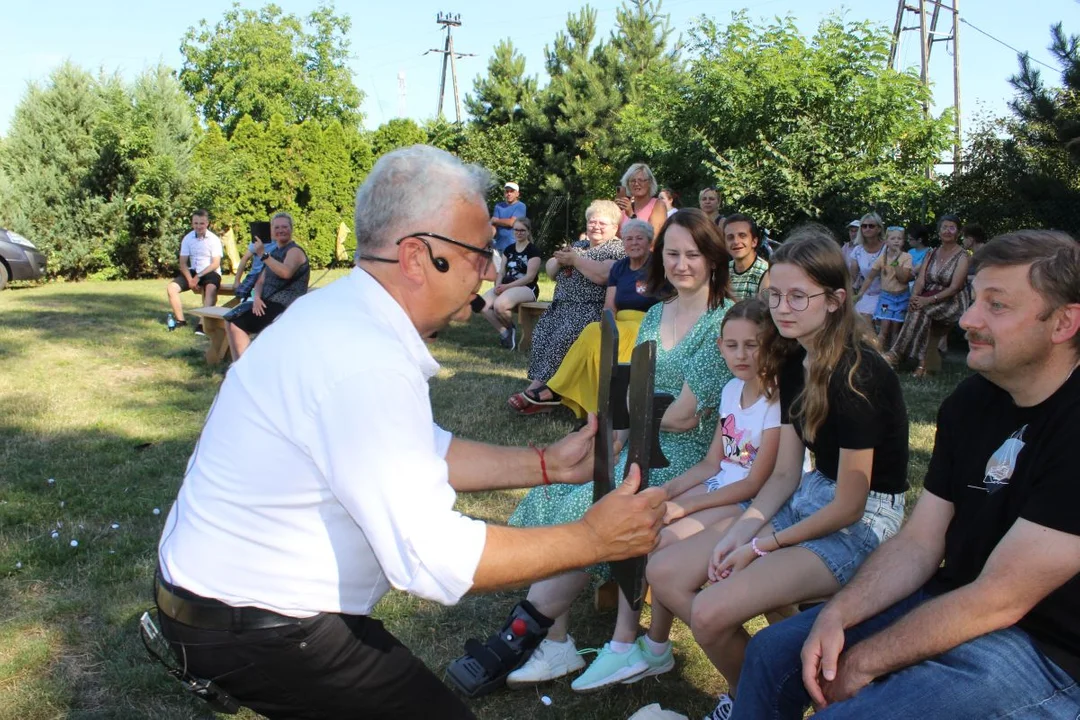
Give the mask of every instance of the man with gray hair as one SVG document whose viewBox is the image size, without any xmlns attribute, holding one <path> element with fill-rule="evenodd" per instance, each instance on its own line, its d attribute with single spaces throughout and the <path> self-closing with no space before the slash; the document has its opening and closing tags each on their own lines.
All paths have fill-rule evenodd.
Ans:
<svg viewBox="0 0 1080 720">
<path fill-rule="evenodd" d="M 550 528 L 506 528 L 467 517 L 453 510 L 457 492 L 589 481 L 591 477 L 595 420 L 547 448 L 499 448 L 454 437 L 434 423 L 427 381 L 440 369 L 421 339 L 468 312 L 481 281 L 492 279 L 492 228 L 484 200 L 488 174 L 432 147 L 415 146 L 390 153 L 379 160 L 356 195 L 356 266 L 349 275 L 298 301 L 230 369 L 213 406 L 162 535 L 155 592 L 162 630 L 194 682 L 210 681 L 238 702 L 268 717 L 472 718 L 465 704 L 369 614 L 390 587 L 444 604 L 456 604 L 464 594 L 518 586 L 571 569 L 646 553 L 654 547 L 663 512 L 663 493 L 649 489 L 637 494 L 639 474 L 596 504 L 580 522 Z M 501 660 L 511 665 L 537 645 L 546 631 L 545 619 L 523 602 L 508 619 Z M 236 447 L 259 448 L 237 464 Z"/>
</svg>

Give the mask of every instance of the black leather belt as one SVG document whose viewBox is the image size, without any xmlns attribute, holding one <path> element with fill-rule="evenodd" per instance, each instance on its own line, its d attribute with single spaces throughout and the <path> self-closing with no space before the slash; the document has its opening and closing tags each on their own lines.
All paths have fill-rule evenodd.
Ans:
<svg viewBox="0 0 1080 720">
<path fill-rule="evenodd" d="M 274 628 L 301 624 L 301 619 L 283 615 L 257 607 L 234 607 L 217 600 L 201 597 L 182 589 L 171 585 L 159 577 L 155 580 L 155 599 L 160 612 L 175 621 L 198 629 L 241 632 L 242 631 Z"/>
</svg>

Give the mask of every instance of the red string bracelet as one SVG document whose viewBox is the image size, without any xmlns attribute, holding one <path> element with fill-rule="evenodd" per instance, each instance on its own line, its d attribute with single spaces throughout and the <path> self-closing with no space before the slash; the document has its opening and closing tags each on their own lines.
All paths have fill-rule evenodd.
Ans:
<svg viewBox="0 0 1080 720">
<path fill-rule="evenodd" d="M 546 448 L 539 448 L 530 442 L 528 446 L 538 453 L 542 475 L 543 484 L 547 486 L 551 484 L 547 471 L 546 466 L 545 456 L 544 456 Z"/>
</svg>

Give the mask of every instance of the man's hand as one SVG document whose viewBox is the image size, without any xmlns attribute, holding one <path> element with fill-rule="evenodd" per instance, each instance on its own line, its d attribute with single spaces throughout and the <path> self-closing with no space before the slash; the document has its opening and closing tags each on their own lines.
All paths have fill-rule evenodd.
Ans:
<svg viewBox="0 0 1080 720">
<path fill-rule="evenodd" d="M 592 480 L 594 443 L 597 430 L 596 415 L 589 413 L 586 425 L 576 432 L 571 433 L 549 447 L 545 451 L 545 458 L 548 465 L 549 474 L 553 482 L 579 484 Z"/>
<path fill-rule="evenodd" d="M 826 689 L 837 679 L 837 669 L 845 641 L 843 624 L 840 618 L 833 613 L 826 607 L 819 614 L 803 647 L 801 653 L 803 683 L 816 708 L 821 709 L 831 701 L 826 699 Z"/>
<path fill-rule="evenodd" d="M 261 317 L 264 313 L 266 308 L 266 304 L 264 300 L 258 296 L 253 297 L 253 304 L 252 311 L 254 315 Z"/>
<path fill-rule="evenodd" d="M 199 279 L 197 275 L 191 275 L 188 279 L 188 285 L 190 290 L 194 291 L 198 290 L 199 283 Z"/>
<path fill-rule="evenodd" d="M 645 555 L 655 549 L 659 539 L 659 533 L 663 526 L 664 503 L 665 495 L 662 488 L 649 488 L 639 493 L 635 493 L 640 484 L 640 470 L 636 464 L 632 464 L 628 475 L 619 487 L 605 495 L 588 510 L 581 521 L 595 538 L 596 562 L 613 561 Z"/>
<path fill-rule="evenodd" d="M 823 682 L 823 689 L 827 705 L 842 702 L 853 697 L 863 688 L 875 679 L 858 669 L 858 664 L 851 651 L 840 656 L 834 680 Z"/>
</svg>

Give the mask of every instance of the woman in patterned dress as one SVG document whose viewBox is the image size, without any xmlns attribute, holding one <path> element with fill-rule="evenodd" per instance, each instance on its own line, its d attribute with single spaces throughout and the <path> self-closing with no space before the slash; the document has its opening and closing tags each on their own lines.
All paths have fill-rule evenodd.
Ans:
<svg viewBox="0 0 1080 720">
<path fill-rule="evenodd" d="M 670 465 L 650 472 L 650 486 L 661 486 L 701 460 L 707 451 L 717 424 L 717 408 L 723 386 L 732 377 L 719 351 L 718 340 L 723 316 L 732 305 L 729 288 L 729 256 L 714 224 L 698 209 L 683 209 L 671 217 L 657 240 L 649 275 L 649 289 L 664 300 L 647 311 L 638 333 L 638 342 L 657 342 L 655 390 L 677 397 L 661 419 L 660 445 Z M 576 671 L 584 665 L 567 630 L 569 609 L 575 597 L 588 585 L 590 574 L 604 580 L 610 574 L 607 564 L 550 578 L 532 586 L 527 597 L 540 613 L 556 620 L 544 640 L 527 662 L 508 676 L 507 684 L 514 687 L 544 681 Z M 593 501 L 593 483 L 581 485 L 553 485 L 533 489 L 519 505 L 509 522 L 517 526 L 540 526 L 580 520 Z M 621 596 L 614 639 L 604 647 L 608 653 L 628 652 L 636 646 L 638 615 Z M 628 453 L 624 446 L 616 463 L 614 477 L 621 483 Z M 656 659 L 657 665 L 640 677 L 667 671 L 670 655 Z M 575 690 L 591 689 L 574 685 Z"/>
<path fill-rule="evenodd" d="M 913 375 L 920 377 L 938 372 L 941 366 L 939 343 L 967 309 L 968 299 L 965 289 L 969 260 L 968 256 L 958 242 L 960 221 L 956 215 L 945 215 L 938 222 L 938 233 L 941 245 L 931 251 L 922 265 L 915 282 L 907 315 L 899 334 L 885 358 L 895 368 L 906 357 L 918 359 L 919 364 Z"/>
<path fill-rule="evenodd" d="M 600 319 L 606 295 L 606 285 L 611 266 L 625 255 L 622 241 L 616 236 L 622 213 L 613 201 L 596 199 L 585 211 L 587 240 L 579 240 L 567 248 L 558 250 L 545 266 L 546 273 L 556 281 L 552 303 L 538 320 L 533 331 L 528 377 L 531 382 L 527 389 L 510 397 L 508 401 L 511 408 L 519 412 L 533 412 L 560 406 L 560 401 L 545 385 L 558 369 L 565 355 L 586 326 Z"/>
</svg>

